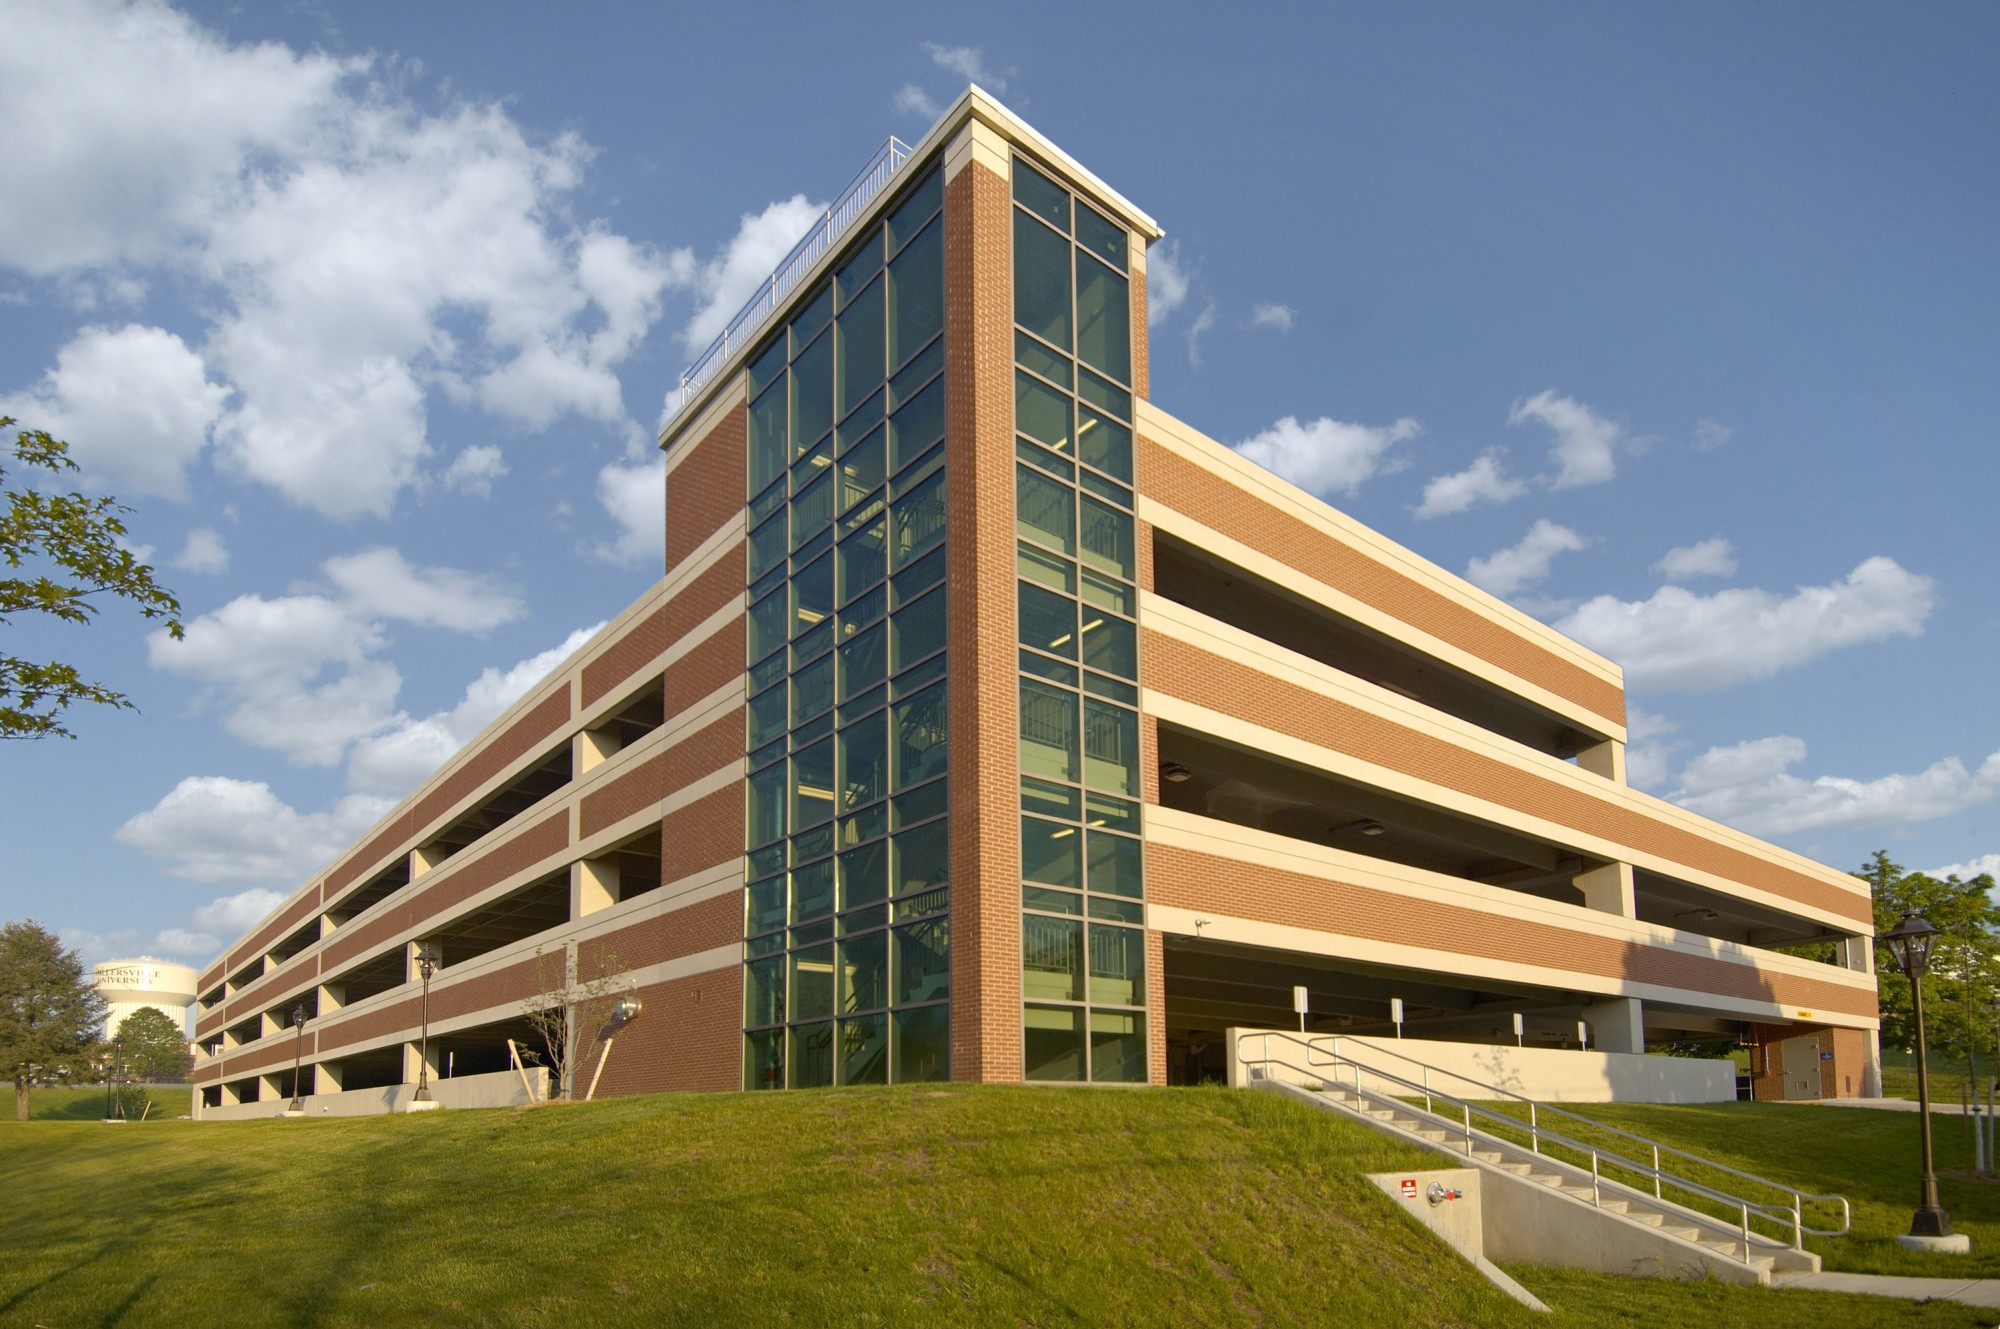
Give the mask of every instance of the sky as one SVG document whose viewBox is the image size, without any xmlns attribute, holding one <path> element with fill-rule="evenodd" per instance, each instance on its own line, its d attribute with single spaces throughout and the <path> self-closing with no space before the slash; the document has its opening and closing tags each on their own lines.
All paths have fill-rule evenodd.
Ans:
<svg viewBox="0 0 2000 1329">
<path fill-rule="evenodd" d="M 86 486 L 129 503 L 129 539 L 185 607 L 179 643 L 113 605 L 88 629 L 7 622 L 4 653 L 71 660 L 139 707 L 70 712 L 76 737 L 0 749 L 0 918 L 37 918 L 93 961 L 144 953 L 201 965 L 303 881 L 660 574 L 663 478 L 654 439 L 680 374 L 887 135 L 913 142 L 975 80 L 1162 224 L 1148 267 L 1153 398 L 1171 413 L 1624 665 L 1635 785 L 1847 870 L 1881 847 L 1906 867 L 1967 875 L 2000 868 L 1994 421 L 1999 420 L 2000 9 L 1980 4 L 1447 4 L 1155 7 L 863 5 L 779 15 L 757 6 L 1 1 L 0 413 L 69 440 Z"/>
</svg>

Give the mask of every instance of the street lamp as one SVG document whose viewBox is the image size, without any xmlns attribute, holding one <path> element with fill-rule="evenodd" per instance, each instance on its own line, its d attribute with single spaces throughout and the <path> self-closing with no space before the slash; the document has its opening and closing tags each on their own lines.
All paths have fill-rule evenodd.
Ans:
<svg viewBox="0 0 2000 1329">
<path fill-rule="evenodd" d="M 124 1069 L 124 1040 L 122 1035 L 113 1040 L 114 1052 L 113 1056 L 112 1075 L 122 1077 Z M 122 1092 L 112 1096 L 112 1108 L 107 1112 L 107 1120 L 126 1121 Z M 108 1085 L 117 1081 L 108 1080 Z"/>
<path fill-rule="evenodd" d="M 291 1014 L 291 1022 L 295 1030 L 294 1094 L 287 1110 L 289 1114 L 304 1114 L 305 1108 L 302 1099 L 301 1072 L 303 1027 L 307 1017 L 302 1003 L 299 1003 Z"/>
<path fill-rule="evenodd" d="M 428 992 L 430 981 L 435 971 L 439 957 L 426 944 L 421 947 L 415 957 L 422 982 L 422 1035 L 419 1082 L 413 1101 L 427 1103 L 432 1101 L 428 1085 Z"/>
<path fill-rule="evenodd" d="M 1929 960 L 1932 943 L 1941 932 L 1914 911 L 1907 911 L 1895 927 L 1881 937 L 1890 945 L 1901 969 L 1911 983 L 1915 1032 L 1923 1169 L 1920 1202 L 1904 1244 L 1925 1247 L 1945 1246 L 1942 1240 L 1954 1238 L 1947 1214 L 1939 1204 L 1934 1162 L 1928 1088 L 1927 1053 L 1921 981 Z M 1950 1245 L 1969 1250 L 1969 1240 L 1961 1236 Z"/>
<path fill-rule="evenodd" d="M 99 1058 L 98 1065 L 104 1079 L 106 1090 L 106 1102 L 104 1120 L 108 1122 L 113 1119 L 112 1077 L 111 1073 L 112 1061 L 110 1052 L 108 1050 Z"/>
</svg>

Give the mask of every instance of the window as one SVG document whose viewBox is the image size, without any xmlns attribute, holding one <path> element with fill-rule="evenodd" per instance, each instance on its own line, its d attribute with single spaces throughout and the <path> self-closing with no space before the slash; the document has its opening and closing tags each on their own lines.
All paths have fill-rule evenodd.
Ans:
<svg viewBox="0 0 2000 1329">
<path fill-rule="evenodd" d="M 949 1077 L 947 746 L 945 559 L 944 231 L 941 175 L 933 170 L 845 248 L 831 283 L 807 294 L 791 319 L 750 362 L 746 486 L 749 514 L 747 661 L 750 679 L 744 921 L 744 1087 L 769 1088 L 936 1079 Z"/>
</svg>

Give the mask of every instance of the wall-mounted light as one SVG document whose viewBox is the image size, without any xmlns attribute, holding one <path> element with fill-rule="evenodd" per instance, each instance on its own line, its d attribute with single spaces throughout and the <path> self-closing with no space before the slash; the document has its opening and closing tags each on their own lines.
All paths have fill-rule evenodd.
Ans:
<svg viewBox="0 0 2000 1329">
<path fill-rule="evenodd" d="M 637 1018 L 643 1010 L 643 1004 L 637 997 L 629 994 L 618 998 L 612 1012 L 612 1019 L 621 1026 Z"/>
</svg>

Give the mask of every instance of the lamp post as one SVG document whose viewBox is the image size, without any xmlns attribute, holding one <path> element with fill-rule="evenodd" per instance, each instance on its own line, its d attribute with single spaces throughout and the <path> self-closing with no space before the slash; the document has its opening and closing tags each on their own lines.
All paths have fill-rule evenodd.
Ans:
<svg viewBox="0 0 2000 1329">
<path fill-rule="evenodd" d="M 302 1003 L 296 1005 L 291 1015 L 291 1023 L 295 1030 L 294 1094 L 286 1113 L 302 1115 L 306 1112 L 302 1099 L 301 1073 L 303 1026 L 307 1017 Z"/>
<path fill-rule="evenodd" d="M 413 1101 L 427 1103 L 432 1100 L 428 1085 L 428 992 L 429 984 L 437 966 L 437 956 L 426 943 L 418 951 L 416 960 L 423 987 L 421 1013 L 422 1027 L 419 1083 Z"/>
<path fill-rule="evenodd" d="M 104 1120 L 108 1122 L 114 1120 L 113 1114 L 112 1061 L 111 1055 L 108 1050 L 99 1060 L 98 1064 L 103 1076 L 106 1088 L 106 1102 Z"/>
<path fill-rule="evenodd" d="M 1906 1244 L 1925 1246 L 1937 1244 L 1936 1239 L 1953 1237 L 1948 1216 L 1939 1204 L 1934 1162 L 1928 1088 L 1927 1053 L 1921 982 L 1938 929 L 1911 910 L 1882 939 L 1891 946 L 1899 966 L 1911 983 L 1921 1130 L 1922 1172 L 1920 1204 L 1914 1216 Z"/>
<path fill-rule="evenodd" d="M 124 1041 L 120 1035 L 112 1041 L 114 1049 L 112 1071 L 113 1076 L 122 1077 L 124 1069 L 124 1059 L 123 1055 Z M 123 1104 L 122 1091 L 113 1095 L 111 1108 L 107 1114 L 107 1119 L 122 1122 L 127 1120 Z M 116 1084 L 116 1079 L 109 1082 Z"/>
</svg>

